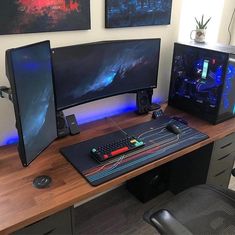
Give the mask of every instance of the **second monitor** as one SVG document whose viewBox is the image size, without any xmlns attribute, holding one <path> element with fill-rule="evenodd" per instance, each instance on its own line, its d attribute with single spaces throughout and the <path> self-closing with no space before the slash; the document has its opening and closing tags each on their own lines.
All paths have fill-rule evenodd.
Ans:
<svg viewBox="0 0 235 235">
<path fill-rule="evenodd" d="M 55 92 L 57 103 L 57 110 L 62 110 L 77 105 L 99 99 L 129 92 L 134 92 L 139 90 L 157 87 L 157 79 L 160 48 L 160 38 L 156 39 L 125 40 L 117 41 L 110 41 L 76 45 L 67 47 L 53 48 L 52 53 L 55 81 Z"/>
</svg>

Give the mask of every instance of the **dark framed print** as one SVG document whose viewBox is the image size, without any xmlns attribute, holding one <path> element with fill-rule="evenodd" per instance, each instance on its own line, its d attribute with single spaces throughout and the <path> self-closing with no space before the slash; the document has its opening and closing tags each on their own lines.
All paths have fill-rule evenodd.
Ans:
<svg viewBox="0 0 235 235">
<path fill-rule="evenodd" d="M 65 31 L 76 30 L 83 30 L 90 29 L 90 0 L 16 0 L 12 1 L 6 0 L 1 0 L 0 5 L 0 34 L 32 33 L 39 32 Z"/>
<path fill-rule="evenodd" d="M 108 28 L 131 27 L 139 26 L 158 25 L 166 25 L 170 24 L 172 3 L 172 0 L 118 0 L 120 1 L 114 0 L 106 0 L 105 7 L 105 27 Z"/>
</svg>

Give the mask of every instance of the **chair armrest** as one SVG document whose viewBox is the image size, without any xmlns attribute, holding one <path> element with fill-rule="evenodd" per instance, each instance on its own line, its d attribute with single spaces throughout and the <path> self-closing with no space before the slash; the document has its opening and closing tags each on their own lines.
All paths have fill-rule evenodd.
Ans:
<svg viewBox="0 0 235 235">
<path fill-rule="evenodd" d="M 169 211 L 163 209 L 156 212 L 152 215 L 151 214 L 150 220 L 152 224 L 161 234 L 182 235 L 192 235 L 192 233 L 183 225 L 178 221 L 175 218 Z"/>
<path fill-rule="evenodd" d="M 235 168 L 233 168 L 231 172 L 232 176 L 234 176 L 235 178 Z"/>
</svg>

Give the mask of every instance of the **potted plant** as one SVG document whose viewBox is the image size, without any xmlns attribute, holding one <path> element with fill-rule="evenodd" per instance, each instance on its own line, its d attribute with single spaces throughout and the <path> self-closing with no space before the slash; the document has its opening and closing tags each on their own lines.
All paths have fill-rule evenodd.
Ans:
<svg viewBox="0 0 235 235">
<path fill-rule="evenodd" d="M 196 26 L 196 30 L 191 31 L 191 36 L 190 34 L 191 39 L 193 39 L 197 42 L 203 42 L 205 41 L 205 37 L 207 25 L 211 19 L 211 17 L 210 17 L 206 20 L 204 19 L 204 15 L 202 15 L 201 20 L 198 20 L 195 16 Z M 192 38 L 192 33 L 195 32 L 195 36 L 196 37 Z"/>
</svg>

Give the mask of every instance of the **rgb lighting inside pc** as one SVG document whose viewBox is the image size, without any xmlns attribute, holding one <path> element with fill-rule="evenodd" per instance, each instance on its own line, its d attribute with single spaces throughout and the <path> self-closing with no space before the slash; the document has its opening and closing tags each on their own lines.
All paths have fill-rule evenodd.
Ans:
<svg viewBox="0 0 235 235">
<path fill-rule="evenodd" d="M 170 92 L 171 97 L 177 96 L 182 99 L 189 100 L 207 107 L 212 110 L 217 108 L 220 102 L 219 98 L 223 88 L 223 81 L 226 68 L 226 63 L 227 55 L 224 53 L 213 51 L 208 52 L 208 50 L 204 50 L 199 48 L 188 47 L 184 47 L 178 46 L 175 50 L 173 62 L 172 75 L 171 94 Z"/>
</svg>

